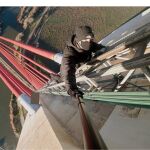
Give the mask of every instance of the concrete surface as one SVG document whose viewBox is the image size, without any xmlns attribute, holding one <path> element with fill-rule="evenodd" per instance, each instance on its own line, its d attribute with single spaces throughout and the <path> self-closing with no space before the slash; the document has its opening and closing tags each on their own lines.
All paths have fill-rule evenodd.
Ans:
<svg viewBox="0 0 150 150">
<path fill-rule="evenodd" d="M 22 132 L 21 133 L 17 147 L 17 150 L 52 150 L 71 149 L 81 149 L 64 130 L 59 124 L 57 121 L 49 112 L 44 106 L 41 106 L 38 111 L 34 115 L 30 116 L 28 115 L 25 121 Z"/>
<path fill-rule="evenodd" d="M 71 135 L 76 142 L 77 143 L 83 147 L 82 133 L 80 117 L 79 114 L 76 100 L 72 99 L 68 96 L 67 97 L 63 96 L 56 96 L 48 94 L 40 94 L 40 102 L 43 106 L 47 108 L 48 110 L 56 119 L 65 130 L 65 131 Z M 87 110 L 89 113 L 93 123 L 94 123 L 95 128 L 99 129 L 97 131 L 102 127 L 109 116 L 113 110 L 114 109 L 114 105 L 111 105 L 98 102 L 90 101 L 86 101 L 86 104 Z"/>
<path fill-rule="evenodd" d="M 105 124 L 100 131 L 101 134 L 109 149 L 150 149 L 150 129 L 149 131 L 150 123 L 150 110 L 148 109 L 141 109 L 137 116 L 135 117 L 130 117 L 124 114 L 121 106 L 116 106 L 116 107 Z"/>
<path fill-rule="evenodd" d="M 102 43 L 104 45 L 110 46 L 115 44 L 116 43 L 133 34 L 135 34 L 137 29 L 148 23 L 150 23 L 150 8 L 146 10 L 145 11 L 138 15 L 134 18 L 132 19 L 128 22 L 124 24 L 115 30 L 110 34 L 101 40 L 100 43 Z"/>
</svg>

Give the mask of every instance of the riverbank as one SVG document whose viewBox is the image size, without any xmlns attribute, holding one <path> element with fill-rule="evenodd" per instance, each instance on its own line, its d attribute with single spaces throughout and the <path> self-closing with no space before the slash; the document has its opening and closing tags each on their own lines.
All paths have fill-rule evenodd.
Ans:
<svg viewBox="0 0 150 150">
<path fill-rule="evenodd" d="M 10 113 L 9 106 L 11 97 L 11 93 L 9 90 L 2 81 L 1 79 L 0 81 L 0 147 L 7 150 L 15 150 L 18 140 L 14 134 L 13 131 L 12 127 L 10 123 Z M 21 27 L 19 25 L 16 21 L 16 17 L 19 10 L 19 7 L 5 7 L 3 11 L 0 14 L 0 19 L 3 23 L 3 36 L 13 39 L 14 39 L 17 34 L 21 31 Z"/>
<path fill-rule="evenodd" d="M 9 102 L 11 97 L 11 93 L 8 88 L 4 85 L 1 79 L 0 80 L 0 147 L 1 147 L 5 149 L 11 150 L 15 150 L 17 143 L 18 139 L 15 136 L 12 129 L 10 124 L 9 109 Z"/>
</svg>

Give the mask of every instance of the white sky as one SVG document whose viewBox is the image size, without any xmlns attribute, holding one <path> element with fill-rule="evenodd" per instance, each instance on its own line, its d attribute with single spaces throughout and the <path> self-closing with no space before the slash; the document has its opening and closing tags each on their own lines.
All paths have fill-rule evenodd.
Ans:
<svg viewBox="0 0 150 150">
<path fill-rule="evenodd" d="M 0 0 L 0 6 L 150 6 L 150 0 Z"/>
</svg>

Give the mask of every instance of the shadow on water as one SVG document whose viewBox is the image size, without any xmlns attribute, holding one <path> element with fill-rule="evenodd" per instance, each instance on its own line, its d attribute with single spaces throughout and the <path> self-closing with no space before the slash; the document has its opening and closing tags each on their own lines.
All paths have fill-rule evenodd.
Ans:
<svg viewBox="0 0 150 150">
<path fill-rule="evenodd" d="M 4 146 L 5 142 L 5 137 L 4 137 L 0 139 L 0 147 Z"/>
<path fill-rule="evenodd" d="M 4 30 L 8 27 L 6 26 L 9 26 L 18 32 L 21 32 L 23 29 L 16 20 L 16 14 L 18 13 L 19 9 L 19 7 L 3 7 L 3 11 L 0 12 L 0 21 L 1 19 L 4 25 L 3 31 Z"/>
</svg>

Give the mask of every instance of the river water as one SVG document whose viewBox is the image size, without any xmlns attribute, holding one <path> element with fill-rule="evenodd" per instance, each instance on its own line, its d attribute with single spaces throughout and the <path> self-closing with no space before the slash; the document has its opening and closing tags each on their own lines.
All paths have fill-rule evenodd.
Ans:
<svg viewBox="0 0 150 150">
<path fill-rule="evenodd" d="M 4 84 L 0 78 L 0 150 L 3 149 L 8 150 L 12 150 L 16 149 L 17 142 L 18 140 L 14 135 L 12 129 L 10 125 L 9 112 L 9 104 L 11 92 L 9 90 Z M 12 32 L 14 29 L 14 34 L 21 31 L 21 27 L 19 25 L 16 20 L 17 12 L 18 14 L 19 8 L 17 7 L 6 7 L 0 14 L 0 20 L 2 20 L 4 24 L 4 35 L 6 31 L 7 32 Z M 15 37 L 15 35 L 12 36 Z"/>
<path fill-rule="evenodd" d="M 6 149 L 12 150 L 15 149 L 17 142 L 17 140 L 13 133 L 13 132 L 10 125 L 9 110 L 9 104 L 10 96 L 11 92 L 8 89 L 3 83 L 1 79 L 0 82 L 0 147 Z"/>
</svg>

